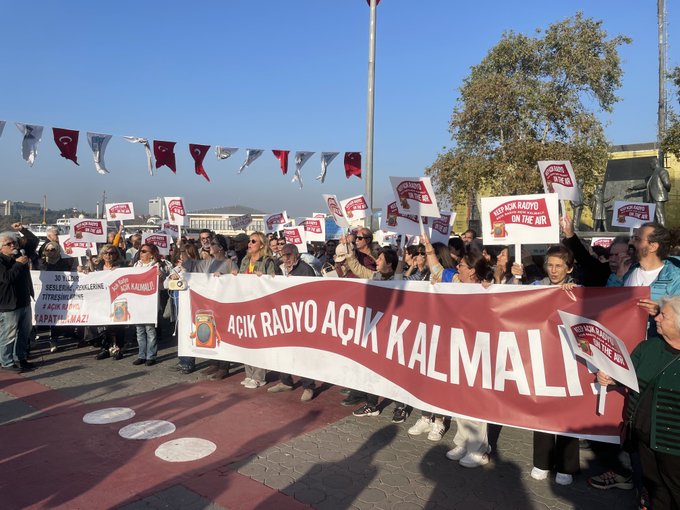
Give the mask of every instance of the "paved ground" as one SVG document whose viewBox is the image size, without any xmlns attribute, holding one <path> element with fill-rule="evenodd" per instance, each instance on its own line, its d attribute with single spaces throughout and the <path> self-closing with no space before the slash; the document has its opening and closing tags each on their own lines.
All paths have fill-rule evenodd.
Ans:
<svg viewBox="0 0 680 510">
<path fill-rule="evenodd" d="M 507 428 L 495 431 L 496 442 L 492 462 L 482 468 L 468 470 L 446 459 L 444 453 L 451 447 L 454 430 L 448 430 L 440 443 L 409 437 L 405 431 L 419 418 L 417 411 L 402 425 L 391 424 L 392 404 L 378 418 L 354 418 L 348 409 L 338 405 L 342 397 L 338 388 L 324 385 L 311 403 L 300 403 L 301 390 L 279 394 L 268 394 L 265 389 L 249 390 L 238 384 L 243 377 L 241 370 L 221 382 L 208 381 L 199 371 L 188 376 L 169 370 L 175 363 L 175 348 L 161 348 L 160 363 L 152 367 L 133 367 L 134 353 L 121 360 L 93 360 L 94 349 L 71 346 L 56 354 L 49 354 L 43 342 L 34 351 L 39 368 L 23 375 L 0 373 L 0 507 L 6 510 L 15 508 L 236 509 L 562 509 L 634 508 L 632 491 L 597 491 L 586 486 L 586 476 L 599 470 L 589 449 L 581 450 L 583 472 L 571 487 L 562 487 L 549 480 L 539 482 L 531 479 L 531 432 Z M 217 444 L 216 452 L 198 461 L 170 463 L 153 454 L 161 443 L 183 437 L 199 437 Z M 135 421 L 163 419 L 176 425 L 174 434 L 150 440 L 129 440 L 119 437 L 118 429 Z M 86 413 L 109 407 L 130 407 L 137 415 L 130 420 L 106 425 L 89 425 L 81 420 Z"/>
</svg>

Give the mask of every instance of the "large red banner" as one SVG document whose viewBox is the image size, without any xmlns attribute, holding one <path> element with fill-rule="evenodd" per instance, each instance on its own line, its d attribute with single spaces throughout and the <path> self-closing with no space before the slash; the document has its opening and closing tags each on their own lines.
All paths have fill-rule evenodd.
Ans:
<svg viewBox="0 0 680 510">
<path fill-rule="evenodd" d="M 647 317 L 637 305 L 638 299 L 649 296 L 649 288 L 578 288 L 569 293 L 553 287 L 494 286 L 487 290 L 472 284 L 430 284 L 426 282 L 371 282 L 358 280 L 266 277 L 226 275 L 216 279 L 193 274 L 188 277 L 190 290 L 181 296 L 180 311 L 180 354 L 237 361 L 360 389 L 438 413 L 465 416 L 501 424 L 615 441 L 624 398 L 618 393 L 609 395 L 605 416 L 596 415 L 597 397 L 594 375 L 573 354 L 568 341 L 560 335 L 560 310 L 599 321 L 625 342 L 629 351 L 644 337 Z"/>
</svg>

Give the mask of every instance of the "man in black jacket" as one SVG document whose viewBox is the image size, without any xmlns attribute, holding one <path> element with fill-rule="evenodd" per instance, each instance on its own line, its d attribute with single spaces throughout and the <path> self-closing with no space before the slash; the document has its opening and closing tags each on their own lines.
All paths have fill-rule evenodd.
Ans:
<svg viewBox="0 0 680 510">
<path fill-rule="evenodd" d="M 29 257 L 19 251 L 19 242 L 15 232 L 1 232 L 0 237 L 0 364 L 4 370 L 20 371 L 32 368 L 32 364 L 26 360 L 32 327 L 31 298 L 33 294 L 33 288 L 30 274 Z"/>
</svg>

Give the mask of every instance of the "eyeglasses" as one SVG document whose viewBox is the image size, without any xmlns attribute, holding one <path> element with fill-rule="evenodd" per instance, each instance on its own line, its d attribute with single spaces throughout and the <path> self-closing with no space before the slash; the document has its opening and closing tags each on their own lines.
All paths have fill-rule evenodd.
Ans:
<svg viewBox="0 0 680 510">
<path fill-rule="evenodd" d="M 101 255 L 114 255 L 114 252 L 112 251 L 106 251 L 101 253 L 103 254 Z"/>
<path fill-rule="evenodd" d="M 143 249 L 139 251 L 141 252 L 139 253 L 150 253 L 150 250 Z"/>
<path fill-rule="evenodd" d="M 425 256 L 426 254 L 426 252 L 422 251 L 424 252 L 418 252 L 417 251 L 416 256 Z"/>
<path fill-rule="evenodd" d="M 250 239 L 249 242 L 249 244 L 255 244 L 260 241 L 256 239 Z"/>
<path fill-rule="evenodd" d="M 57 250 L 53 248 L 47 248 L 43 251 L 48 252 L 54 252 Z"/>
<path fill-rule="evenodd" d="M 286 245 L 286 241 L 279 241 L 278 244 L 280 246 L 284 246 Z"/>
<path fill-rule="evenodd" d="M 354 237 L 358 240 L 366 240 L 371 238 L 367 236 L 360 236 L 358 235 Z"/>
<path fill-rule="evenodd" d="M 5 243 L 1 246 L 15 246 L 18 244 L 14 241 L 9 241 Z"/>
</svg>

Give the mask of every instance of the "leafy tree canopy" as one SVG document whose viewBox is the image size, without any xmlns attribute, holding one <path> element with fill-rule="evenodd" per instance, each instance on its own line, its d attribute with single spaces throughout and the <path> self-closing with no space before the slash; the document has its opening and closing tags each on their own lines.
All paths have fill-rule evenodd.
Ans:
<svg viewBox="0 0 680 510">
<path fill-rule="evenodd" d="M 662 148 L 664 152 L 672 153 L 676 158 L 680 160 L 680 116 L 675 113 L 671 113 L 670 117 L 671 123 L 662 142 Z M 676 67 L 670 76 L 675 85 L 678 96 L 678 100 L 680 103 L 680 67 Z"/>
<path fill-rule="evenodd" d="M 542 192 L 542 184 L 536 164 L 538 160 L 571 160 L 578 178 L 584 178 L 586 194 L 592 193 L 595 184 L 601 182 L 606 166 L 608 147 L 602 124 L 595 115 L 599 111 L 610 112 L 618 99 L 614 92 L 621 84 L 622 73 L 618 51 L 619 45 L 629 43 L 630 39 L 624 36 L 608 37 L 600 22 L 578 14 L 550 26 L 543 33 L 538 29 L 534 37 L 512 32 L 506 33 L 464 80 L 450 124 L 454 147 L 441 154 L 426 172 L 433 177 L 439 195 L 457 203 L 473 189 L 494 195 L 507 195 Z"/>
</svg>

